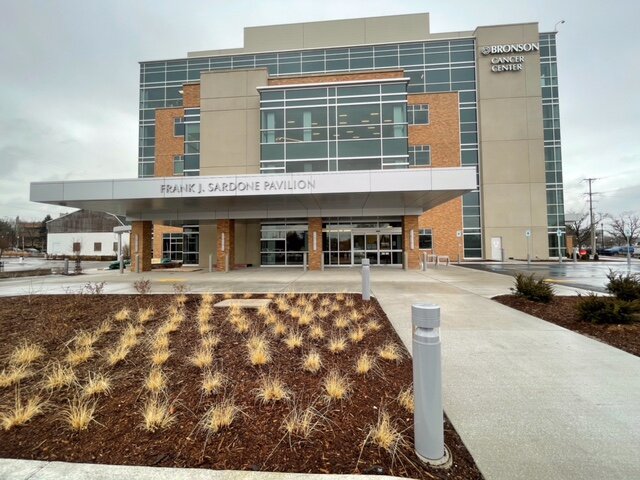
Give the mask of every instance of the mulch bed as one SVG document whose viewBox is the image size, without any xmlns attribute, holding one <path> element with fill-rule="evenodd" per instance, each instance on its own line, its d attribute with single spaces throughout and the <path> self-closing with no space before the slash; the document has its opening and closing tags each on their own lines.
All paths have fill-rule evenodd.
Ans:
<svg viewBox="0 0 640 480">
<path fill-rule="evenodd" d="M 398 392 L 412 384 L 412 362 L 376 300 L 371 301 L 372 312 L 363 321 L 376 318 L 383 327 L 378 331 L 368 331 L 361 343 L 349 343 L 344 353 L 332 354 L 326 348 L 327 340 L 312 340 L 307 334 L 307 326 L 298 329 L 305 334 L 302 350 L 288 350 L 282 341 L 274 337 L 256 310 L 246 309 L 251 325 L 249 333 L 237 333 L 228 320 L 228 308 L 214 308 L 210 323 L 223 341 L 214 349 L 214 365 L 230 379 L 223 393 L 206 397 L 201 392 L 202 371 L 188 361 L 201 339 L 196 318 L 202 297 L 188 294 L 184 309 L 186 319 L 177 332 L 170 334 L 170 357 L 163 367 L 168 379 L 167 397 L 176 420 L 169 427 L 151 433 L 142 428 L 142 408 L 150 394 L 142 386 L 150 369 L 149 340 L 167 316 L 175 295 L 79 295 L 7 297 L 0 300 L 0 370 L 8 368 L 11 351 L 24 340 L 40 344 L 47 353 L 33 365 L 36 374 L 20 382 L 19 393 L 22 398 L 39 395 L 47 401 L 44 412 L 23 425 L 0 431 L 0 457 L 75 462 L 175 467 L 320 473 L 380 473 L 417 478 L 480 479 L 482 475 L 449 421 L 445 419 L 445 441 L 452 454 L 453 464 L 450 469 L 434 469 L 424 466 L 415 456 L 413 444 L 413 416 L 397 402 Z M 95 344 L 97 355 L 74 369 L 82 384 L 90 373 L 102 372 L 112 378 L 113 388 L 109 394 L 97 396 L 96 420 L 85 431 L 71 431 L 62 419 L 62 410 L 78 392 L 79 385 L 50 392 L 42 388 L 43 376 L 51 360 L 63 361 L 74 337 L 80 331 L 94 330 L 125 306 L 135 314 L 141 308 L 152 307 L 156 313 L 144 326 L 141 341 L 121 363 L 109 368 L 104 353 L 117 343 L 128 321 L 113 323 L 114 331 L 102 335 Z M 303 408 L 314 403 L 325 416 L 319 428 L 306 439 L 285 434 L 282 429 L 283 420 L 295 404 Z M 387 411 L 406 441 L 392 454 L 377 446 L 365 442 L 371 425 L 376 423 L 381 409 Z M 205 432 L 200 423 L 206 411 L 221 396 L 232 397 L 242 410 L 231 426 L 216 433 Z M 404 358 L 396 363 L 377 359 L 376 373 L 364 376 L 355 374 L 356 359 L 364 351 L 374 354 L 388 340 L 403 348 Z M 263 404 L 255 399 L 255 391 L 262 375 L 277 373 L 293 393 L 294 401 Z M 348 376 L 353 388 L 347 400 L 326 402 L 323 398 L 322 380 L 329 371 L 335 369 Z M 246 338 L 256 331 L 270 337 L 273 359 L 269 364 L 258 367 L 251 366 L 247 358 Z M 301 358 L 312 348 L 320 352 L 324 366 L 316 375 L 301 369 Z M 0 387 L 0 413 L 13 407 L 17 389 Z M 337 332 L 332 316 L 315 320 L 328 334 Z M 296 320 L 285 314 L 278 314 L 290 328 L 296 328 Z M 363 311 L 364 305 L 357 294 L 353 309 Z M 315 301 L 316 312 L 323 297 L 335 300 L 335 295 L 320 295 Z"/>
<path fill-rule="evenodd" d="M 526 313 L 598 340 L 634 355 L 640 356 L 640 323 L 605 325 L 594 324 L 580 320 L 577 315 L 576 304 L 582 300 L 576 296 L 555 296 L 551 302 L 547 304 L 535 302 L 515 295 L 500 295 L 492 298 L 498 302 Z"/>
</svg>

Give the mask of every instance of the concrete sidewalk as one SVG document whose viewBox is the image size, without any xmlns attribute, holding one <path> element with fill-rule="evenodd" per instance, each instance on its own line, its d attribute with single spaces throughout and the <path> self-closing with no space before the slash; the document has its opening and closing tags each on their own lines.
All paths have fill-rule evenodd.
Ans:
<svg viewBox="0 0 640 480">
<path fill-rule="evenodd" d="M 410 304 L 418 302 L 438 303 L 442 308 L 443 377 L 445 411 L 487 479 L 571 479 L 596 478 L 619 479 L 640 478 L 640 458 L 636 454 L 640 439 L 640 358 L 491 301 L 492 296 L 509 292 L 514 280 L 507 276 L 451 266 L 422 272 L 407 272 L 395 269 L 372 269 L 372 289 L 404 342 L 411 349 Z M 322 272 L 303 272 L 297 269 L 249 269 L 227 273 L 187 272 L 153 272 L 143 276 L 152 280 L 152 292 L 171 292 L 175 283 L 187 284 L 190 292 L 360 291 L 360 272 L 356 269 L 335 269 Z M 131 283 L 142 275 L 96 272 L 80 277 L 46 277 L 31 281 L 21 279 L 0 281 L 0 295 L 75 292 L 88 282 L 107 281 L 105 290 L 111 293 L 135 293 Z M 575 294 L 575 290 L 557 286 L 558 294 Z"/>
</svg>

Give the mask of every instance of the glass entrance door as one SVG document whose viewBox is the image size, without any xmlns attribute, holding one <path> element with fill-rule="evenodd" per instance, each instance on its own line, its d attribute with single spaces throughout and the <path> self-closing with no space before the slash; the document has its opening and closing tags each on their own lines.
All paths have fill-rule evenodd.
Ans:
<svg viewBox="0 0 640 480">
<path fill-rule="evenodd" d="M 352 244 L 353 248 L 352 261 L 352 265 L 361 265 L 363 257 L 369 259 L 370 265 L 400 265 L 402 262 L 402 237 L 399 229 L 394 229 L 390 231 L 382 233 L 378 231 L 352 231 Z"/>
</svg>

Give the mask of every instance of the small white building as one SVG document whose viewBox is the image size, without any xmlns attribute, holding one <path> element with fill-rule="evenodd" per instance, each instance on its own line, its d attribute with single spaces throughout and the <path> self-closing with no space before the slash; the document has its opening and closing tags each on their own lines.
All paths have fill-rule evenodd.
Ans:
<svg viewBox="0 0 640 480">
<path fill-rule="evenodd" d="M 104 212 L 97 212 L 85 210 L 79 210 L 47 222 L 47 254 L 57 256 L 74 256 L 78 254 L 82 257 L 92 257 L 117 258 L 118 244 L 118 237 L 113 231 L 114 227 L 127 225 L 123 217 Z M 122 235 L 123 248 L 129 245 L 129 232 Z"/>
</svg>

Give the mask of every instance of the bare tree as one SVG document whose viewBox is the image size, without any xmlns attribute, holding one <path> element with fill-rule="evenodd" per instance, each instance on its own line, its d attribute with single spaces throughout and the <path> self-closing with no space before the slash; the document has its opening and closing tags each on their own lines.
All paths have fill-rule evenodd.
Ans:
<svg viewBox="0 0 640 480">
<path fill-rule="evenodd" d="M 577 247 L 581 248 L 581 247 L 590 245 L 591 239 L 591 226 L 588 212 L 582 212 L 576 215 L 576 220 L 572 223 L 567 223 L 567 234 L 571 234 L 576 237 Z M 597 228 L 598 223 L 600 223 L 605 216 L 605 215 L 595 213 L 594 216 L 594 228 Z"/>
<path fill-rule="evenodd" d="M 634 244 L 640 236 L 640 217 L 637 215 L 629 212 L 625 212 L 616 217 L 611 216 L 611 224 L 610 222 L 608 233 L 612 235 L 615 241 L 620 244 Z"/>
<path fill-rule="evenodd" d="M 6 220 L 0 219 L 0 258 L 2 257 L 3 251 L 15 244 L 16 236 L 14 227 L 12 223 Z"/>
</svg>

